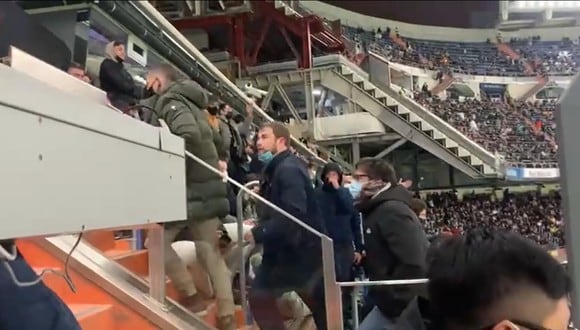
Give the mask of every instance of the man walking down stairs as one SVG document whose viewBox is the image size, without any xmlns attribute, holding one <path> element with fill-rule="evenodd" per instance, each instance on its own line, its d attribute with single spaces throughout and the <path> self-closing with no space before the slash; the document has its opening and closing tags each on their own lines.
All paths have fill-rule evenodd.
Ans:
<svg viewBox="0 0 580 330">
<path fill-rule="evenodd" d="M 0 279 L 0 311 L 0 329 L 15 330 L 77 330 L 81 329 L 74 315 L 58 296 L 41 281 L 36 273 L 17 250 L 13 240 L 1 240 L 0 247 L 10 254 L 16 253 L 14 260 L 10 261 L 11 256 L 1 256 Z"/>
</svg>

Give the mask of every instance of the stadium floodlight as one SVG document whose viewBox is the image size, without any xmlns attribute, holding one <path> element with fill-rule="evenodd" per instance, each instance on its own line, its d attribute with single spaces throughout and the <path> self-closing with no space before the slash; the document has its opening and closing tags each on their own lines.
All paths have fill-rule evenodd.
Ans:
<svg viewBox="0 0 580 330">
<path fill-rule="evenodd" d="M 510 7 L 520 9 L 561 9 L 580 8 L 580 1 L 514 1 Z"/>
</svg>

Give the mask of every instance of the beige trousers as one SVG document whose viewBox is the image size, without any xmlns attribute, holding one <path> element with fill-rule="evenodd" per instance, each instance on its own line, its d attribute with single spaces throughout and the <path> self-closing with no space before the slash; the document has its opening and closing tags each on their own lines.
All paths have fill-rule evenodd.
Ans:
<svg viewBox="0 0 580 330">
<path fill-rule="evenodd" d="M 234 315 L 235 309 L 232 292 L 231 274 L 218 248 L 218 228 L 221 221 L 217 218 L 204 220 L 186 221 L 182 224 L 173 224 L 164 230 L 165 254 L 165 261 L 166 273 L 171 280 L 176 290 L 181 294 L 185 296 L 192 296 L 198 293 L 194 283 L 193 278 L 186 265 L 179 257 L 173 249 L 171 245 L 178 233 L 186 227 L 190 230 L 196 244 L 196 255 L 198 263 L 203 267 L 210 277 L 214 294 L 217 301 L 218 312 L 218 316 L 225 316 Z"/>
</svg>

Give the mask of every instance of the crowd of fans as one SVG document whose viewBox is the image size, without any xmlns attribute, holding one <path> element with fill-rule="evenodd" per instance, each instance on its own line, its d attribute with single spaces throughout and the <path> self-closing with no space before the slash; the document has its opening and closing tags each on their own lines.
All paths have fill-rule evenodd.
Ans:
<svg viewBox="0 0 580 330">
<path fill-rule="evenodd" d="M 346 36 L 356 42 L 362 50 L 370 49 L 381 54 L 391 61 L 407 65 L 434 70 L 438 70 L 443 67 L 448 70 L 457 73 L 480 75 L 505 76 L 539 75 L 574 75 L 577 71 L 577 58 L 580 53 L 579 40 L 572 40 L 565 38 L 561 41 L 543 41 L 538 37 L 510 40 L 508 44 L 518 54 L 518 58 L 511 58 L 497 49 L 497 45 L 488 40 L 484 42 L 453 42 L 404 38 L 400 36 L 397 30 L 393 31 L 389 28 L 385 30 L 366 31 L 361 28 L 344 27 L 344 32 Z M 501 42 L 501 36 L 497 36 L 497 42 Z"/>
<path fill-rule="evenodd" d="M 425 92 L 419 92 L 414 95 L 416 101 L 429 109 L 434 113 L 490 152 L 498 153 L 515 166 L 526 167 L 555 167 L 557 163 L 556 154 L 557 148 L 553 138 L 555 129 L 554 112 L 557 107 L 556 103 L 551 101 L 538 101 L 534 103 L 524 102 L 503 102 L 499 101 L 470 99 L 462 101 L 456 100 L 442 100 Z"/>
<path fill-rule="evenodd" d="M 564 235 L 563 220 L 561 210 L 561 198 L 559 192 L 554 191 L 544 195 L 535 192 L 511 193 L 506 189 L 501 197 L 494 194 L 479 194 L 471 193 L 458 198 L 457 194 L 452 192 L 446 193 L 436 193 L 428 194 L 425 199 L 428 206 L 428 215 L 424 225 L 428 234 L 437 235 L 443 232 L 449 232 L 453 234 L 459 234 L 465 231 L 480 227 L 486 227 L 512 231 L 516 232 L 550 249 L 554 249 L 564 246 Z"/>
</svg>

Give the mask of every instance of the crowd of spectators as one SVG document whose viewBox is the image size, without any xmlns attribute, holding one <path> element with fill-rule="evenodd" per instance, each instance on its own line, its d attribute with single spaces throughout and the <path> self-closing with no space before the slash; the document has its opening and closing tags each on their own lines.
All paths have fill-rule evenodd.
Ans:
<svg viewBox="0 0 580 330">
<path fill-rule="evenodd" d="M 357 43 L 362 50 L 372 50 L 381 54 L 391 61 L 402 64 L 434 70 L 442 68 L 457 73 L 480 75 L 505 76 L 534 76 L 539 74 L 564 75 L 574 75 L 577 71 L 577 59 L 580 52 L 579 40 L 572 40 L 565 38 L 560 41 L 543 41 L 538 37 L 519 39 L 511 39 L 508 43 L 515 52 L 519 54 L 519 58 L 511 58 L 497 49 L 497 45 L 489 40 L 481 42 L 456 42 L 415 39 L 401 37 L 397 30 L 393 31 L 388 27 L 384 30 L 366 31 L 361 28 L 344 27 L 344 34 Z M 502 41 L 499 36 L 497 42 Z"/>
<path fill-rule="evenodd" d="M 557 161 L 556 155 L 557 147 L 554 141 L 555 123 L 553 114 L 558 105 L 552 101 L 538 101 L 534 103 L 512 101 L 506 102 L 482 99 L 453 100 L 443 100 L 424 92 L 417 92 L 414 96 L 416 101 L 429 109 L 438 116 L 487 150 L 500 155 L 513 166 L 526 167 L 556 167 Z"/>
<path fill-rule="evenodd" d="M 564 228 L 561 207 L 561 198 L 559 192 L 553 191 L 544 195 L 535 192 L 511 193 L 506 189 L 501 197 L 491 194 L 478 194 L 472 193 L 464 195 L 461 199 L 454 192 L 428 194 L 425 199 L 428 205 L 428 213 L 425 228 L 429 234 L 437 235 L 443 232 L 449 232 L 453 234 L 459 234 L 465 231 L 479 227 L 487 227 L 517 232 L 551 249 L 564 246 Z"/>
<path fill-rule="evenodd" d="M 557 75 L 574 75 L 577 71 L 578 56 L 580 55 L 580 48 L 579 39 L 573 40 L 564 37 L 561 41 L 542 41 L 539 36 L 525 38 L 511 38 L 509 41 L 510 46 L 521 56 L 534 66 L 535 72 Z"/>
</svg>

